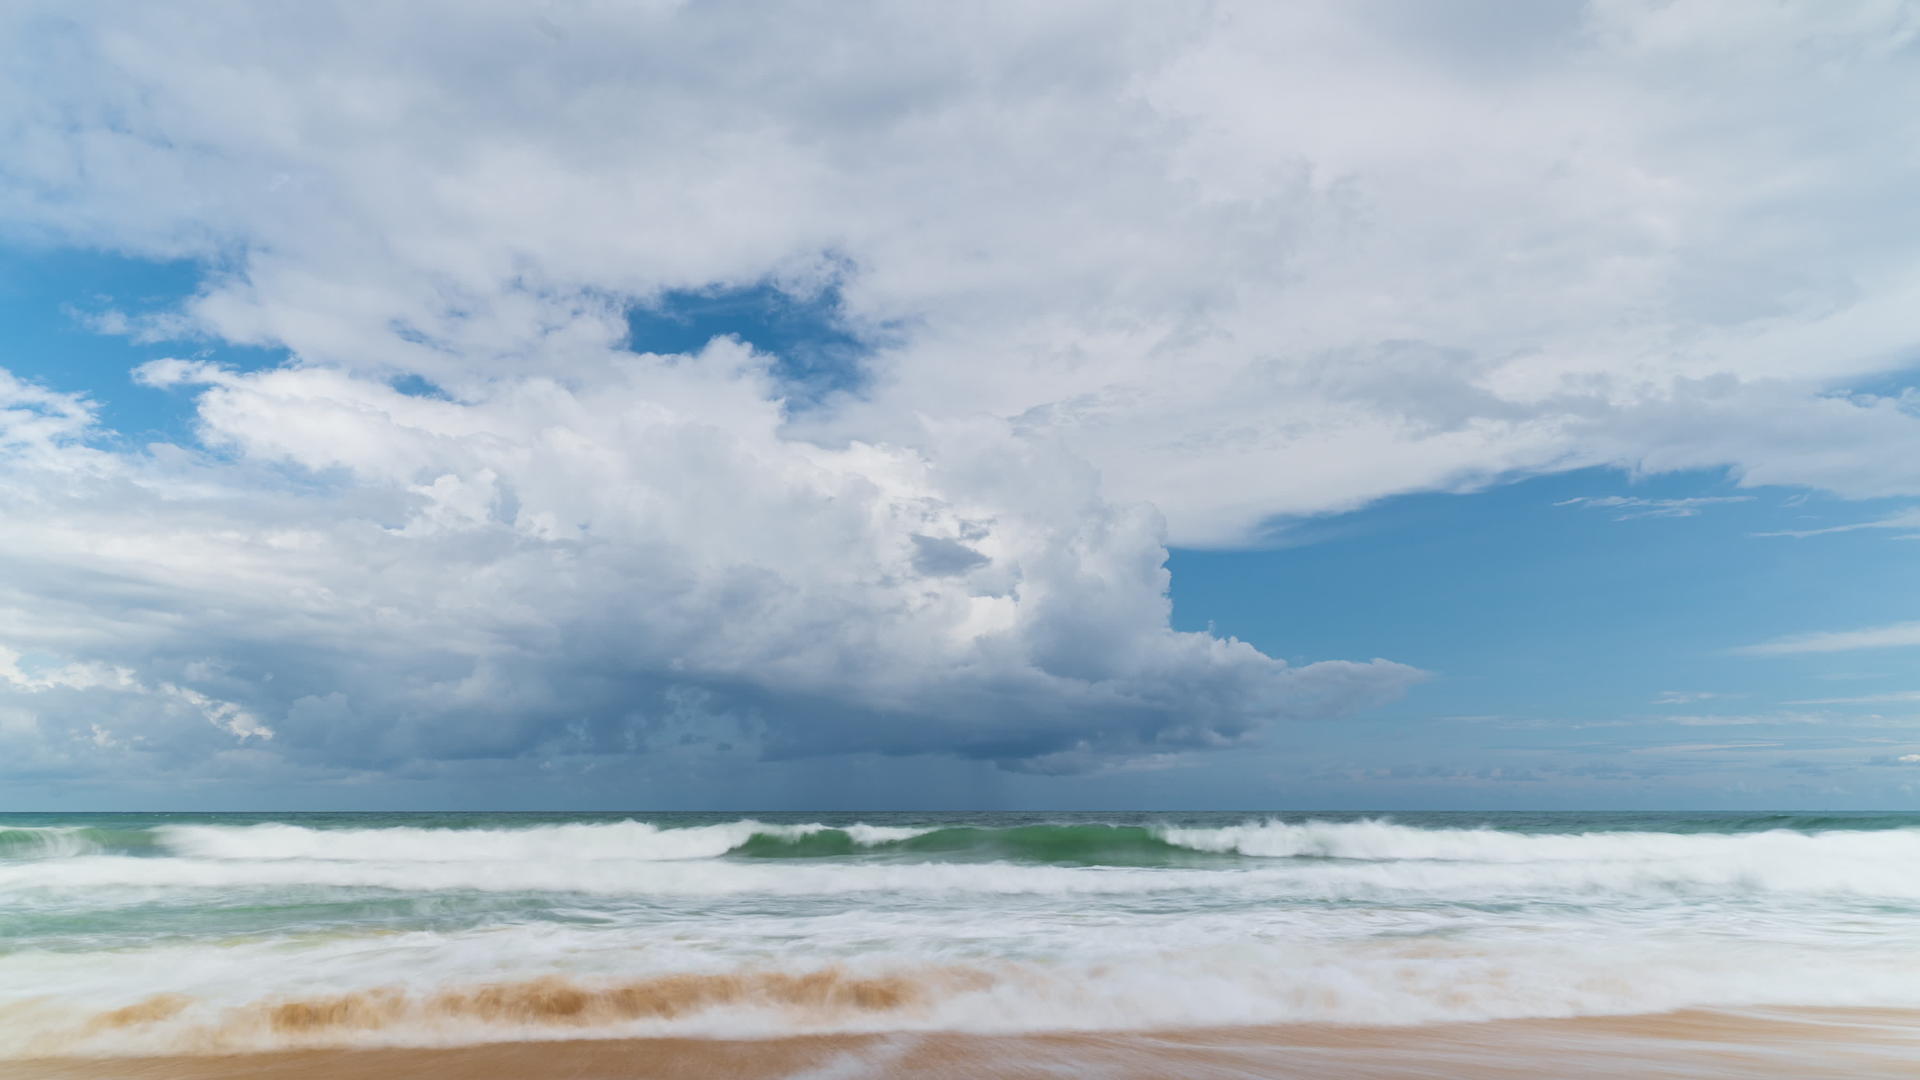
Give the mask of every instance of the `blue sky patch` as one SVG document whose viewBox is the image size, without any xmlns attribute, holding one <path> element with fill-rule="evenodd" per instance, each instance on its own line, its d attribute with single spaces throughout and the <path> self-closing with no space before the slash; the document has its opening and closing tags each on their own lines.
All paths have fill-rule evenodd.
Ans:
<svg viewBox="0 0 1920 1080">
<path fill-rule="evenodd" d="M 18 376 L 62 392 L 82 392 L 99 405 L 99 423 L 124 445 L 191 440 L 194 406 L 191 392 L 142 385 L 131 376 L 134 369 L 148 361 L 169 357 L 203 359 L 237 370 L 257 370 L 285 362 L 285 350 L 236 346 L 219 340 L 143 340 L 134 331 L 108 327 L 120 316 L 132 319 L 174 312 L 198 291 L 206 267 L 191 261 L 154 261 L 89 250 L 0 247 L 0 364 Z"/>
<path fill-rule="evenodd" d="M 839 290 L 829 287 L 812 296 L 795 295 L 767 282 L 745 287 L 665 292 L 657 302 L 628 310 L 629 346 L 636 352 L 695 353 L 716 337 L 730 335 L 775 358 L 774 372 L 789 391 L 789 408 L 805 409 L 834 394 L 858 392 L 865 376 L 861 361 L 872 348 L 846 328 L 841 312 Z"/>
</svg>

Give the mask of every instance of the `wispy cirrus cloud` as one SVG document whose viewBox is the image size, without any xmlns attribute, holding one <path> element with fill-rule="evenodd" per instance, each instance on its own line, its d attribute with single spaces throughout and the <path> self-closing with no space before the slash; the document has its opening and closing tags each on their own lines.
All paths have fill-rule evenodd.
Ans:
<svg viewBox="0 0 1920 1080">
<path fill-rule="evenodd" d="M 1771 749 L 1780 747 L 1785 744 L 1778 742 L 1734 742 L 1730 743 L 1707 743 L 1665 744 L 1626 748 L 1625 752 L 1629 754 L 1653 755 L 1675 753 L 1681 754 L 1741 750 Z"/>
<path fill-rule="evenodd" d="M 1784 703 L 1797 706 L 1818 705 L 1879 704 L 1909 702 L 1920 702 L 1920 691 L 1904 691 L 1867 695 L 1797 700 Z"/>
<path fill-rule="evenodd" d="M 1853 630 L 1815 632 L 1781 637 L 1773 640 L 1735 648 L 1731 652 L 1736 655 L 1767 656 L 1832 653 L 1871 649 L 1911 647 L 1920 646 L 1920 622 L 1906 622 Z"/>
<path fill-rule="evenodd" d="M 1731 693 L 1699 691 L 1680 691 L 1668 690 L 1658 693 L 1651 703 L 1657 705 L 1671 705 L 1688 704 L 1711 700 L 1737 698 L 1745 695 Z"/>
<path fill-rule="evenodd" d="M 1884 518 L 1812 529 L 1759 532 L 1752 534 L 1757 537 L 1773 537 L 1804 538 L 1869 530 L 1920 530 L 1920 509 L 1910 509 Z M 1894 539 L 1920 539 L 1920 531 L 1910 535 L 1899 536 Z"/>
<path fill-rule="evenodd" d="M 1648 498 L 1614 495 L 1610 496 L 1582 496 L 1559 501 L 1553 504 L 1560 507 L 1577 506 L 1616 511 L 1614 520 L 1619 521 L 1641 518 L 1680 518 L 1697 516 L 1710 506 L 1754 501 L 1755 496 L 1716 496 L 1652 499 Z"/>
<path fill-rule="evenodd" d="M 1675 715 L 1656 718 L 1651 722 L 1688 727 L 1712 727 L 1814 725 L 1827 724 L 1835 718 L 1831 713 L 1798 711 L 1749 714 L 1707 714 Z"/>
</svg>

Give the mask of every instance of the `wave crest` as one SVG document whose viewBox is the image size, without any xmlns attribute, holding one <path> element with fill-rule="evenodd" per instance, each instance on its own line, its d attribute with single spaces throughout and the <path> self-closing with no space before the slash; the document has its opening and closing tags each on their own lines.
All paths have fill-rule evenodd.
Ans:
<svg viewBox="0 0 1920 1080">
<path fill-rule="evenodd" d="M 150 854 L 157 850 L 158 841 L 152 832 L 142 829 L 120 829 L 74 825 L 0 827 L 0 860 L 58 858 L 103 854 Z"/>
<path fill-rule="evenodd" d="M 713 825 L 664 827 L 640 821 L 546 825 L 504 829 L 419 828 L 321 829 L 272 822 L 245 826 L 176 825 L 155 830 L 166 850 L 193 858 L 228 860 L 308 860 L 430 863 L 447 862 L 516 862 L 560 856 L 572 859 L 677 860 L 716 858 L 757 840 L 792 843 L 829 832 L 843 838 L 850 848 L 890 843 L 928 830 L 859 825 L 831 829 L 823 824 L 771 824 L 750 819 Z"/>
</svg>

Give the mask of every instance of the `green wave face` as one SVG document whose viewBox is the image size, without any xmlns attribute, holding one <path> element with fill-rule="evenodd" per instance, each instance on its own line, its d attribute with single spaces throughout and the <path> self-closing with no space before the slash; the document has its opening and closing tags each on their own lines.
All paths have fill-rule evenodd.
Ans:
<svg viewBox="0 0 1920 1080">
<path fill-rule="evenodd" d="M 757 833 L 731 852 L 737 856 L 774 859 L 889 855 L 1073 865 L 1158 866 L 1217 864 L 1232 857 L 1207 854 L 1170 844 L 1145 827 L 1091 824 L 1085 825 L 1032 825 L 1007 828 L 957 827 L 941 828 L 907 838 L 862 845 L 847 831 L 832 828 L 800 836 Z"/>
<path fill-rule="evenodd" d="M 159 839 L 148 829 L 77 826 L 66 827 L 43 826 L 11 828 L 0 827 L 0 859 L 18 859 L 100 854 L 117 855 L 152 855 L 162 853 Z"/>
</svg>

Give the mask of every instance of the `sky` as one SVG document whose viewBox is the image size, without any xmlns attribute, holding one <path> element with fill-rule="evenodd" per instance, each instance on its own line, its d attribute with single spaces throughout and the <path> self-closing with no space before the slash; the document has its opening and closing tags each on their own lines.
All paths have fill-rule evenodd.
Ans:
<svg viewBox="0 0 1920 1080">
<path fill-rule="evenodd" d="M 1912 808 L 1920 794 L 1920 201 L 1920 3 L 1718 0 L 1365 0 L 1179 4 L 205 3 L 191 21 L 150 6 L 25 2 L 0 17 L 0 809 Z"/>
</svg>

